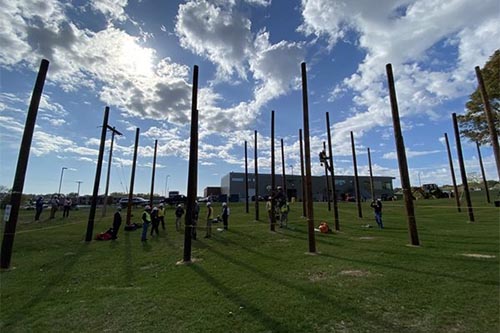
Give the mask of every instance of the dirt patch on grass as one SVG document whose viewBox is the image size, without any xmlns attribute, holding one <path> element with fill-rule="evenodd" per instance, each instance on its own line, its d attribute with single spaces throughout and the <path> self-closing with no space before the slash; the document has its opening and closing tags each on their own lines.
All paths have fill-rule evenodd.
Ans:
<svg viewBox="0 0 500 333">
<path fill-rule="evenodd" d="M 191 258 L 191 261 L 183 261 L 183 260 L 176 262 L 176 264 L 177 266 L 182 265 L 189 265 L 199 262 L 203 261 L 203 259 L 199 258 Z"/>
<path fill-rule="evenodd" d="M 494 255 L 476 254 L 472 253 L 465 253 L 460 255 L 474 258 L 483 258 L 487 259 L 496 258 L 496 256 Z"/>
<path fill-rule="evenodd" d="M 366 271 L 358 270 L 344 270 L 339 273 L 339 275 L 343 275 L 357 277 L 362 277 L 370 275 L 370 272 Z"/>
<path fill-rule="evenodd" d="M 319 271 L 321 272 L 316 272 L 308 273 L 308 280 L 312 282 L 317 282 L 325 280 L 328 278 L 328 274 L 327 272 Z"/>
</svg>

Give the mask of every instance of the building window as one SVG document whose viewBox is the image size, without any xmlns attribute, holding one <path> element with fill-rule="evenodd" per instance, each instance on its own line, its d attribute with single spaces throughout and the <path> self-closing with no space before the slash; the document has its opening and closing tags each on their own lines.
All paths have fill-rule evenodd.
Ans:
<svg viewBox="0 0 500 333">
<path fill-rule="evenodd" d="M 392 187 L 392 183 L 391 181 L 387 181 L 383 183 L 383 189 L 387 190 L 391 190 L 393 189 Z"/>
</svg>

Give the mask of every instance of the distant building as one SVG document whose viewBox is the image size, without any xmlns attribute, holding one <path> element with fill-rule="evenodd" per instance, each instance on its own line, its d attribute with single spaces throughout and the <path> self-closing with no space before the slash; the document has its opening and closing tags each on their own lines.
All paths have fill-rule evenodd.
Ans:
<svg viewBox="0 0 500 333">
<path fill-rule="evenodd" d="M 245 173 L 232 172 L 222 177 L 221 182 L 221 194 L 233 198 L 239 198 L 234 201 L 245 201 Z M 339 176 L 335 175 L 335 180 L 336 194 L 337 200 L 344 200 L 348 197 L 355 197 L 355 185 L 354 176 Z M 395 177 L 377 176 L 373 176 L 375 198 L 393 197 L 394 193 L 392 182 Z M 302 180 L 300 175 L 286 175 L 286 188 L 287 196 L 289 200 L 293 197 L 298 201 L 302 201 Z M 312 176 L 312 189 L 314 201 L 327 201 L 327 186 L 325 176 Z M 359 176 L 360 193 L 362 200 L 371 200 L 370 180 L 370 176 Z M 269 195 L 268 186 L 270 187 L 271 183 L 271 174 L 259 174 L 259 196 L 265 197 Z M 255 193 L 255 174 L 248 174 L 248 191 L 250 200 L 254 201 Z M 275 185 L 283 187 L 283 179 L 282 175 L 275 174 Z"/>
<path fill-rule="evenodd" d="M 217 187 L 211 186 L 213 187 L 206 187 L 204 190 L 204 197 L 215 196 L 217 197 L 221 195 L 222 194 L 221 189 L 221 187 Z"/>
</svg>

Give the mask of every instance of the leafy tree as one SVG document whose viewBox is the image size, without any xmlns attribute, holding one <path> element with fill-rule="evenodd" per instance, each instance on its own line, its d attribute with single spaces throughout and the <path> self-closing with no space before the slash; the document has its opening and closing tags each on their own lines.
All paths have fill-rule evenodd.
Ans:
<svg viewBox="0 0 500 333">
<path fill-rule="evenodd" d="M 472 141 L 482 144 L 490 144 L 490 136 L 481 93 L 478 87 L 470 96 L 470 100 L 466 103 L 467 113 L 457 117 L 462 135 Z M 500 50 L 496 50 L 481 70 L 483 78 L 489 99 L 495 123 L 495 127 L 500 137 Z"/>
</svg>

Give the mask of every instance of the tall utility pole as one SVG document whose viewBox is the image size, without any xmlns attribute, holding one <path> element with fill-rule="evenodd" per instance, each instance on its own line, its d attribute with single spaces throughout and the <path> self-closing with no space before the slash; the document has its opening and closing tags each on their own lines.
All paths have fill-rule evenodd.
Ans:
<svg viewBox="0 0 500 333">
<path fill-rule="evenodd" d="M 259 219 L 259 191 L 258 170 L 258 157 L 257 136 L 257 130 L 255 130 L 254 133 L 254 163 L 255 183 L 255 220 L 258 221 Z"/>
<path fill-rule="evenodd" d="M 287 201 L 288 201 L 288 197 L 286 177 L 286 167 L 285 162 L 284 147 L 284 143 L 282 138 L 281 140 L 281 151 L 282 169 L 282 184 L 283 192 Z"/>
<path fill-rule="evenodd" d="M 189 158 L 189 168 L 188 172 L 187 197 L 185 221 L 184 243 L 183 260 L 186 263 L 191 262 L 191 245 L 192 229 L 194 217 L 195 203 L 197 195 L 198 171 L 198 113 L 197 104 L 198 82 L 198 66 L 195 64 L 193 72 L 192 100 L 191 117 L 190 149 Z"/>
<path fill-rule="evenodd" d="M 351 131 L 350 133 L 352 149 L 353 159 L 354 174 L 356 199 L 357 204 L 358 216 L 360 218 L 362 218 L 361 195 L 360 190 L 358 173 L 357 168 L 357 163 L 355 146 L 353 132 Z"/>
<path fill-rule="evenodd" d="M 452 117 L 453 123 L 456 142 L 456 146 L 459 163 L 463 187 L 467 205 L 469 218 L 469 222 L 475 222 L 473 211 L 468 183 L 463 156 L 458 125 L 456 115 L 456 113 L 452 113 Z"/>
<path fill-rule="evenodd" d="M 327 133 L 329 153 L 330 167 L 331 176 L 332 194 L 334 214 L 334 227 L 336 231 L 340 231 L 338 207 L 336 189 L 335 178 L 335 174 L 333 160 L 333 153 L 331 137 L 330 122 L 329 116 L 329 112 L 326 112 L 326 117 Z"/>
<path fill-rule="evenodd" d="M 276 216 L 275 212 L 275 208 L 276 204 L 275 199 L 276 184 L 275 179 L 275 158 L 274 135 L 275 113 L 274 110 L 271 113 L 271 195 L 271 205 L 270 228 L 271 231 L 275 231 Z"/>
<path fill-rule="evenodd" d="M 157 150 L 158 140 L 155 140 L 154 153 L 152 169 L 151 189 L 150 194 L 150 206 L 153 207 L 154 193 L 155 172 L 156 168 L 156 164 Z"/>
<path fill-rule="evenodd" d="M 307 80 L 306 63 L 302 62 L 301 66 L 302 82 L 303 111 L 304 135 L 305 168 L 306 174 L 306 190 L 307 208 L 307 212 L 309 247 L 309 253 L 316 253 L 316 247 L 314 229 L 314 215 L 313 208 L 312 181 L 311 162 L 310 145 L 309 116 L 308 104 L 307 85 Z"/>
<path fill-rule="evenodd" d="M 447 133 L 444 133 L 445 140 L 446 144 L 448 157 L 450 168 L 451 175 L 454 191 L 454 195 L 458 212 L 461 212 L 459 194 L 457 185 L 456 180 L 453 163 L 451 151 L 448 138 Z"/>
<path fill-rule="evenodd" d="M 249 193 L 248 174 L 248 164 L 247 145 L 247 141 L 245 140 L 244 148 L 245 150 L 245 199 L 245 206 L 246 212 L 248 215 L 249 211 Z"/>
<path fill-rule="evenodd" d="M 491 108 L 488 95 L 487 93 L 479 66 L 476 66 L 475 69 L 476 74 L 481 94 L 485 110 L 486 117 L 490 134 L 491 144 L 495 159 L 496 162 L 497 172 L 500 181 L 500 156 L 498 136 L 497 134 L 494 117 Z"/>
<path fill-rule="evenodd" d="M 116 127 L 112 127 L 108 125 L 107 127 L 111 132 L 112 133 L 111 138 L 110 150 L 109 154 L 108 165 L 105 190 L 103 208 L 102 212 L 102 216 L 103 218 L 106 214 L 107 205 L 108 197 L 110 174 L 112 163 L 112 156 L 114 141 L 115 134 L 122 135 L 122 133 L 121 133 L 114 128 Z"/>
<path fill-rule="evenodd" d="M 324 165 L 325 173 L 326 187 L 327 191 L 327 195 L 328 211 L 331 211 L 330 192 L 330 181 L 328 175 L 328 163 L 325 161 Z M 323 141 L 323 151 L 326 156 L 326 143 L 327 142 Z"/>
<path fill-rule="evenodd" d="M 301 176 L 302 200 L 303 212 L 302 216 L 305 217 L 307 216 L 306 201 L 306 187 L 305 182 L 304 165 L 303 148 L 303 144 L 302 129 L 299 129 L 299 136 L 300 152 L 300 156 Z"/>
<path fill-rule="evenodd" d="M 134 186 L 135 178 L 136 163 L 137 159 L 137 154 L 139 142 L 139 137 L 140 129 L 136 127 L 136 131 L 134 149 L 133 160 L 131 174 L 130 187 L 128 197 L 127 211 L 126 220 L 126 225 L 130 225 L 131 221 L 131 213 L 133 201 Z"/>
<path fill-rule="evenodd" d="M 387 64 L 386 69 L 387 74 L 393 123 L 395 140 L 397 152 L 401 183 L 404 195 L 405 205 L 410 239 L 411 245 L 418 246 L 420 245 L 417 228 L 410 182 L 409 178 L 408 167 L 404 142 L 401 129 L 398 106 L 391 63 Z"/>
<path fill-rule="evenodd" d="M 42 59 L 32 94 L 30 104 L 28 110 L 22 139 L 19 152 L 14 180 L 12 188 L 10 204 L 11 210 L 8 218 L 8 222 L 4 224 L 4 232 L 0 256 L 0 267 L 7 270 L 10 266 L 14 239 L 22 197 L 30 150 L 39 105 L 42 94 L 46 76 L 48 71 L 49 61 L 45 59 Z"/>
<path fill-rule="evenodd" d="M 104 116 L 102 128 L 101 135 L 100 145 L 98 157 L 92 197 L 91 202 L 91 206 L 90 208 L 85 241 L 88 242 L 92 241 L 93 236 L 93 232 L 94 222 L 97 205 L 98 197 L 98 193 L 100 181 L 103 160 L 105 145 L 107 129 L 109 114 L 109 107 L 105 107 L 105 111 Z"/>
<path fill-rule="evenodd" d="M 370 184 L 371 197 L 372 201 L 375 200 L 374 182 L 373 179 L 372 164 L 371 159 L 370 148 L 367 148 L 368 160 L 369 166 Z"/>
<path fill-rule="evenodd" d="M 480 149 L 480 146 L 478 142 L 476 142 L 476 144 L 478 155 L 480 167 L 481 172 L 484 185 L 485 189 L 486 199 L 487 197 L 487 203 L 490 203 L 490 196 L 489 192 L 488 185 L 483 164 L 482 157 Z"/>
</svg>

